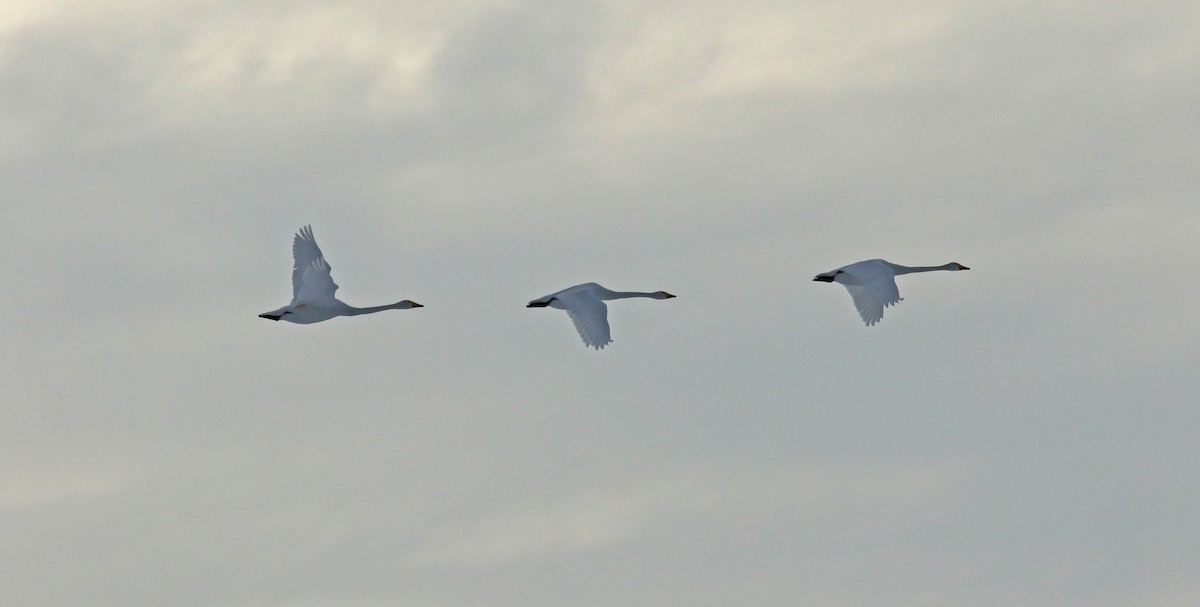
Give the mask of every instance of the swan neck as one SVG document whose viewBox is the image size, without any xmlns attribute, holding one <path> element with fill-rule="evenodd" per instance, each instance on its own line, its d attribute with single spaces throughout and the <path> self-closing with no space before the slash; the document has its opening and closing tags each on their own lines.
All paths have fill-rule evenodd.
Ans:
<svg viewBox="0 0 1200 607">
<path fill-rule="evenodd" d="M 894 270 L 894 274 L 899 275 L 913 273 L 934 271 L 949 270 L 953 268 L 954 264 L 951 263 L 940 266 L 924 266 L 910 267 L 894 264 L 890 264 Z"/>
<path fill-rule="evenodd" d="M 644 292 L 620 292 L 608 291 L 603 294 L 603 299 L 617 299 L 641 297 L 652 298 L 658 297 L 656 293 Z"/>
<path fill-rule="evenodd" d="M 374 313 L 392 309 L 400 309 L 401 303 L 395 303 L 386 305 L 360 308 L 347 305 L 344 315 L 347 316 L 353 316 Z"/>
</svg>

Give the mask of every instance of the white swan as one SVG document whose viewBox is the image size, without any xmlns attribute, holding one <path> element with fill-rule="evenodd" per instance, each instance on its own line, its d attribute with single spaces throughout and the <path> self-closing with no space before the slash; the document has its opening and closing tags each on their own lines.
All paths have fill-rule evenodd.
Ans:
<svg viewBox="0 0 1200 607">
<path fill-rule="evenodd" d="M 331 278 L 331 267 L 325 260 L 321 251 L 316 243 L 310 226 L 305 226 L 294 236 L 293 247 L 294 267 L 292 276 L 293 288 L 293 298 L 290 304 L 277 310 L 260 314 L 259 317 L 276 321 L 283 320 L 299 324 L 309 324 L 323 321 L 339 316 L 352 316 L 377 312 L 385 310 L 418 308 L 423 306 L 407 299 L 390 305 L 362 308 L 352 307 L 335 298 L 334 294 L 338 288 Z"/>
<path fill-rule="evenodd" d="M 607 319 L 607 307 L 603 300 L 609 300 L 639 297 L 658 299 L 667 299 L 676 297 L 664 291 L 650 292 L 614 292 L 595 283 L 583 283 L 531 301 L 527 306 L 531 308 L 550 307 L 567 311 L 585 345 L 597 349 L 601 349 L 611 342 L 610 329 Z"/>
<path fill-rule="evenodd" d="M 882 319 L 885 307 L 897 304 L 901 301 L 894 276 L 904 274 L 944 270 L 948 271 L 969 270 L 967 266 L 954 262 L 939 266 L 909 267 L 891 263 L 881 259 L 872 259 L 851 264 L 835 270 L 816 275 L 813 281 L 836 282 L 843 285 L 848 290 L 863 321 L 870 327 Z"/>
</svg>

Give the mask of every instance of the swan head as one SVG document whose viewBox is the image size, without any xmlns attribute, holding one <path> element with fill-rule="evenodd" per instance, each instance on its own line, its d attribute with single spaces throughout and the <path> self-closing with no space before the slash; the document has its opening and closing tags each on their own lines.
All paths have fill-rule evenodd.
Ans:
<svg viewBox="0 0 1200 607">
<path fill-rule="evenodd" d="M 423 305 L 413 301 L 409 300 L 404 300 L 394 304 L 396 307 L 396 309 L 406 309 L 419 308 L 424 307 Z"/>
<path fill-rule="evenodd" d="M 970 268 L 961 264 L 956 262 L 952 262 L 949 269 L 954 271 L 961 270 L 970 270 Z"/>
<path fill-rule="evenodd" d="M 664 291 L 658 291 L 654 293 L 654 298 L 659 299 L 664 299 L 675 298 L 676 296 L 668 292 Z"/>
</svg>

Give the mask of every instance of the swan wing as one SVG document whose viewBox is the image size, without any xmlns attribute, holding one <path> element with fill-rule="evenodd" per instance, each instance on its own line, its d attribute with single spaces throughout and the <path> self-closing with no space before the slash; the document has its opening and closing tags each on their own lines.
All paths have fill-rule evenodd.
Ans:
<svg viewBox="0 0 1200 607">
<path fill-rule="evenodd" d="M 607 320 L 607 305 L 593 293 L 568 290 L 555 296 L 566 311 L 574 324 L 576 329 L 586 346 L 600 349 L 612 342 L 609 324 Z"/>
<path fill-rule="evenodd" d="M 306 273 L 312 268 L 314 263 L 319 261 L 324 267 L 323 272 L 328 278 L 331 268 L 324 260 L 322 252 L 316 243 L 310 226 L 304 226 L 295 234 L 293 244 L 293 253 L 294 263 L 292 279 L 293 283 L 293 298 L 299 298 L 305 279 Z M 337 289 L 336 285 L 332 288 Z"/>
<path fill-rule="evenodd" d="M 294 304 L 302 303 L 315 304 L 325 303 L 334 299 L 334 294 L 339 287 L 333 281 L 330 274 L 331 268 L 325 261 L 323 257 L 318 257 L 309 264 L 302 274 L 300 283 L 295 296 Z"/>
<path fill-rule="evenodd" d="M 866 325 L 871 326 L 882 319 L 885 307 L 898 304 L 901 300 L 894 278 L 894 272 L 884 264 L 872 262 L 860 262 L 846 267 L 837 279 L 849 292 L 860 315 Z"/>
<path fill-rule="evenodd" d="M 845 285 L 853 300 L 856 308 L 860 316 L 867 326 L 871 326 L 880 321 L 883 316 L 883 312 L 886 305 L 873 291 L 868 288 L 857 285 Z"/>
</svg>

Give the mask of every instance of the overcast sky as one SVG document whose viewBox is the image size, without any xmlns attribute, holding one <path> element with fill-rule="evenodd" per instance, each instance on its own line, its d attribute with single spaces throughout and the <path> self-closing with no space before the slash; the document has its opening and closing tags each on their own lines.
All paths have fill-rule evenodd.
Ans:
<svg viewBox="0 0 1200 607">
<path fill-rule="evenodd" d="M 0 326 L 0 604 L 27 607 L 731 606 L 735 605 L 1191 607 L 1200 603 L 1200 315 L 1200 5 L 1193 1 L 708 1 L 204 2 L 0 0 L 0 210 L 4 314 Z M 311 223 L 346 302 L 362 306 L 413 298 L 427 307 L 301 326 L 256 318 L 289 302 L 292 233 Z M 811 282 L 816 273 L 877 256 L 909 266 L 962 262 L 972 271 L 901 276 L 903 302 L 867 329 L 842 286 Z M 614 343 L 601 352 L 585 348 L 562 311 L 524 308 L 526 301 L 587 280 L 618 290 L 670 290 L 678 299 L 618 301 L 609 306 Z"/>
</svg>

